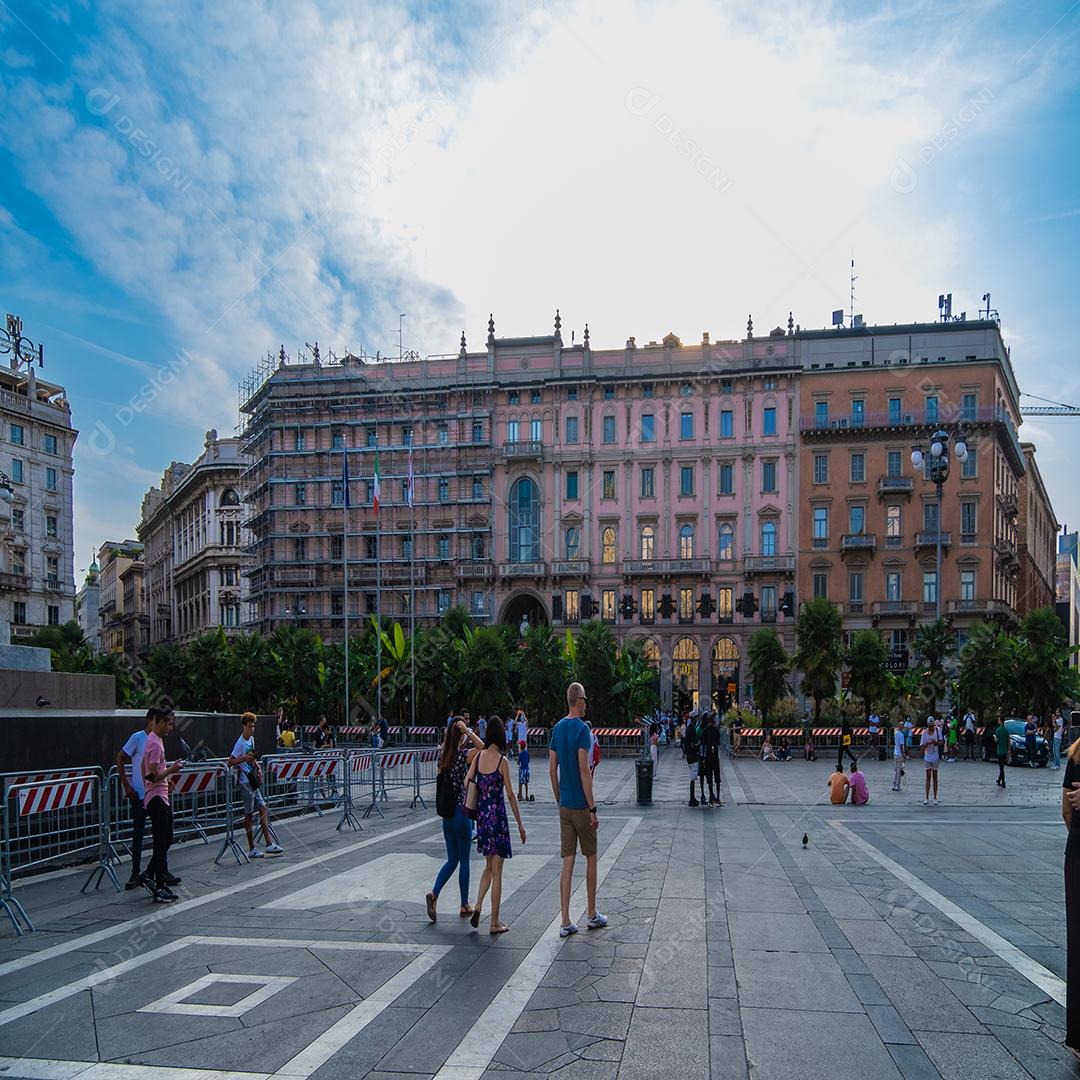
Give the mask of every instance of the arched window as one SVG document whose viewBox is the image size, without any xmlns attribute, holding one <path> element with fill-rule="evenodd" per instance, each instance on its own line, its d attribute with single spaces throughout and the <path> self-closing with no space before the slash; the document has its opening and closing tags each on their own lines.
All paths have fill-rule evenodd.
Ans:
<svg viewBox="0 0 1080 1080">
<path fill-rule="evenodd" d="M 648 525 L 641 528 L 640 539 L 640 558 L 643 560 L 653 560 L 655 557 L 655 531 L 652 525 Z"/>
<path fill-rule="evenodd" d="M 765 521 L 761 527 L 761 554 L 765 556 L 776 556 L 776 539 L 777 533 L 776 524 L 771 521 Z"/>
<path fill-rule="evenodd" d="M 510 491 L 509 508 L 509 540 L 510 562 L 538 562 L 540 545 L 540 505 L 539 494 L 535 482 L 526 476 L 515 481 Z"/>
<path fill-rule="evenodd" d="M 685 524 L 680 528 L 679 535 L 679 557 L 682 559 L 690 559 L 694 557 L 694 530 L 691 525 Z"/>
<path fill-rule="evenodd" d="M 719 532 L 718 553 L 719 560 L 732 560 L 734 557 L 734 531 L 730 524 L 725 523 L 721 525 Z"/>
<path fill-rule="evenodd" d="M 712 664 L 713 707 L 717 709 L 725 709 L 737 703 L 739 688 L 739 651 L 736 642 L 727 636 L 718 640 L 713 648 Z"/>
<path fill-rule="evenodd" d="M 696 708 L 699 700 L 700 651 L 695 641 L 689 638 L 683 638 L 676 642 L 672 655 L 673 700 L 677 706 L 689 704 L 690 708 Z"/>
<path fill-rule="evenodd" d="M 614 565 L 616 561 L 617 550 L 616 531 L 614 527 L 608 526 L 603 529 L 602 534 L 602 564 L 607 565 Z"/>
<path fill-rule="evenodd" d="M 650 665 L 659 670 L 661 659 L 660 647 L 654 638 L 646 638 L 642 650 L 642 656 Z"/>
<path fill-rule="evenodd" d="M 232 489 L 227 489 L 221 494 L 220 506 L 240 506 L 240 500 L 236 491 Z"/>
<path fill-rule="evenodd" d="M 573 560 L 578 558 L 579 543 L 579 533 L 577 527 L 571 526 L 565 529 L 565 558 L 568 560 Z"/>
</svg>

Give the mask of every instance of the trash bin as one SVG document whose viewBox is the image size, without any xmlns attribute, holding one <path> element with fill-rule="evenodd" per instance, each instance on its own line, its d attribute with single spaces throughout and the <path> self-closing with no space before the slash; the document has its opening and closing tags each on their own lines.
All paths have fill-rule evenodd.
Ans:
<svg viewBox="0 0 1080 1080">
<path fill-rule="evenodd" d="M 653 766 L 651 759 L 639 759 L 636 763 L 637 793 L 637 805 L 647 806 L 652 804 Z"/>
</svg>

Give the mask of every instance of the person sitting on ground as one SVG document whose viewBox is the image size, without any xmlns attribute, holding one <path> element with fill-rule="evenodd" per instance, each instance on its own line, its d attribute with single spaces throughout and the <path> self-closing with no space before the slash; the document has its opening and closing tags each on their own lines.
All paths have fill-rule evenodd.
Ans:
<svg viewBox="0 0 1080 1080">
<path fill-rule="evenodd" d="M 788 742 L 786 738 L 781 738 L 776 754 L 777 760 L 785 762 L 789 761 L 791 756 Z"/>
<path fill-rule="evenodd" d="M 848 778 L 839 767 L 830 775 L 827 781 L 827 785 L 830 789 L 830 799 L 833 805 L 845 804 L 850 786 Z"/>
<path fill-rule="evenodd" d="M 762 745 L 762 761 L 776 761 L 777 757 L 768 735 L 766 735 Z"/>
<path fill-rule="evenodd" d="M 852 761 L 850 768 L 849 788 L 851 792 L 851 801 L 853 805 L 865 805 L 869 800 L 869 794 L 865 775 L 860 769 L 857 761 Z"/>
<path fill-rule="evenodd" d="M 804 748 L 804 755 L 806 760 L 811 762 L 816 761 L 816 749 L 812 735 L 808 731 Z"/>
</svg>

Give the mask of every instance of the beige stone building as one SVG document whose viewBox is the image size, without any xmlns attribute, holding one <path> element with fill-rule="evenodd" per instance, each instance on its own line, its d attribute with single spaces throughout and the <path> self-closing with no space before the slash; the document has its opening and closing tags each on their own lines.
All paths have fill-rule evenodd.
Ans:
<svg viewBox="0 0 1080 1080">
<path fill-rule="evenodd" d="M 142 562 L 144 552 L 143 545 L 137 541 L 128 539 L 123 541 L 106 541 L 98 550 L 97 563 L 100 569 L 99 580 L 99 629 L 100 651 L 108 653 L 125 653 L 125 591 L 124 574 L 133 563 Z"/>
</svg>

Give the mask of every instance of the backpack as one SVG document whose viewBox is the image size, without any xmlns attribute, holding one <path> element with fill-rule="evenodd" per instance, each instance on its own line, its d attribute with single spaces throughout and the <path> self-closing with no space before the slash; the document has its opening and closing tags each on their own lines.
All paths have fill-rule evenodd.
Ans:
<svg viewBox="0 0 1080 1080">
<path fill-rule="evenodd" d="M 436 792 L 435 803 L 438 816 L 449 819 L 455 817 L 457 808 L 457 799 L 450 773 L 450 767 L 438 772 L 436 780 Z"/>
</svg>

